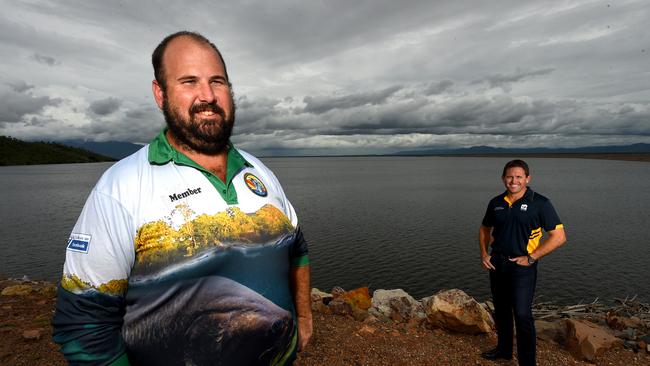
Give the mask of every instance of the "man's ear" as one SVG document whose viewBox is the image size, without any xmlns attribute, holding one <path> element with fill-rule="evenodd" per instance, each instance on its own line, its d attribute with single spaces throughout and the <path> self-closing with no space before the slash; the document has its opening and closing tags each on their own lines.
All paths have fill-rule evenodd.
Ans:
<svg viewBox="0 0 650 366">
<path fill-rule="evenodd" d="M 154 79 L 152 82 L 152 90 L 156 103 L 161 110 L 163 107 L 164 91 L 160 84 L 159 85 L 158 81 Z"/>
</svg>

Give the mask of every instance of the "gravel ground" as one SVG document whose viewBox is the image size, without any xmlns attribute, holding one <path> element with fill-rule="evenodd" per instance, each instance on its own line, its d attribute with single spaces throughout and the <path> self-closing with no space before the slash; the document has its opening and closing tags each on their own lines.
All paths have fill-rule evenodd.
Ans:
<svg viewBox="0 0 650 366">
<path fill-rule="evenodd" d="M 448 333 L 444 331 L 410 327 L 406 324 L 386 323 L 365 324 L 343 316 L 318 314 L 314 317 L 314 335 L 310 344 L 299 356 L 296 365 L 379 365 L 516 365 L 516 361 L 506 362 L 494 362 L 482 360 L 479 355 L 480 351 L 490 348 L 496 343 L 494 335 L 482 335 L 474 336 Z M 19 296 L 0 296 L 0 365 L 66 365 L 65 361 L 59 353 L 58 348 L 51 340 L 50 320 L 53 313 L 54 293 L 51 283 L 33 284 L 34 289 L 30 294 Z M 538 340 L 538 362 L 540 366 L 588 365 L 592 364 L 575 360 L 569 353 L 554 344 Z M 595 365 L 619 365 L 623 366 L 650 365 L 650 355 L 623 349 L 614 349 L 597 358 Z M 0 281 L 0 290 L 18 283 L 14 281 Z"/>
</svg>

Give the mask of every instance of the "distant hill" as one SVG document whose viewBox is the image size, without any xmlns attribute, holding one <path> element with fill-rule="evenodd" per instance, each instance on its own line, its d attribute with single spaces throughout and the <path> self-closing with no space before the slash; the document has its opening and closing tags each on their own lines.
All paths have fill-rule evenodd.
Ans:
<svg viewBox="0 0 650 366">
<path fill-rule="evenodd" d="M 108 161 L 115 161 L 115 159 L 78 148 L 63 145 L 58 143 L 46 142 L 26 142 L 10 137 L 0 136 L 0 166 L 7 165 L 23 165 L 46 164 L 75 163 L 103 162 Z"/>
<path fill-rule="evenodd" d="M 143 147 L 143 145 L 134 144 L 129 142 L 121 142 L 115 141 L 99 142 L 75 140 L 61 141 L 62 144 L 80 148 L 119 160 L 137 151 Z"/>
<path fill-rule="evenodd" d="M 598 153 L 602 154 L 617 153 L 650 153 L 650 144 L 639 143 L 639 144 L 616 146 L 599 146 L 567 148 L 497 148 L 486 146 L 476 146 L 468 148 L 454 149 L 446 149 L 442 148 L 438 149 L 400 151 L 388 155 L 407 155 L 411 156 L 416 155 L 420 156 L 433 155 L 474 155 L 527 154 L 578 154 Z"/>
</svg>

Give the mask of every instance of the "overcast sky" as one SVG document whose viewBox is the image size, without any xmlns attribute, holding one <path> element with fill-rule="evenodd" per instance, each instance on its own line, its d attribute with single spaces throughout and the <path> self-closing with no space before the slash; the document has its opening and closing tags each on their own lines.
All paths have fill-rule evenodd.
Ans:
<svg viewBox="0 0 650 366">
<path fill-rule="evenodd" d="M 241 148 L 261 155 L 270 153 L 327 154 L 379 153 L 430 148 L 486 145 L 497 147 L 558 147 L 650 143 L 650 1 L 628 1 L 339 1 L 196 1 L 173 4 L 163 1 L 0 1 L 0 134 L 27 140 L 76 140 L 148 142 L 165 124 L 151 94 L 151 52 L 164 36 L 179 30 L 198 31 L 213 41 L 223 52 L 236 96 L 237 112 L 233 141 Z"/>
</svg>

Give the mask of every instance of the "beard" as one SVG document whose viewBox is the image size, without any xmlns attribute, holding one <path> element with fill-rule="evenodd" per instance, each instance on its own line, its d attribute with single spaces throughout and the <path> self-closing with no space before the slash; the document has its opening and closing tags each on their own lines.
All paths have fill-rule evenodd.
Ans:
<svg viewBox="0 0 650 366">
<path fill-rule="evenodd" d="M 227 119 L 225 112 L 216 102 L 210 103 L 201 103 L 193 105 L 188 111 L 189 119 L 185 119 L 178 108 L 169 105 L 166 93 L 163 97 L 163 112 L 168 129 L 181 145 L 199 153 L 210 155 L 215 155 L 227 151 L 230 138 L 234 124 L 235 114 L 235 109 L 234 98 L 231 98 L 232 104 L 232 114 Z M 210 111 L 220 116 L 222 120 L 206 119 L 201 118 L 199 113 L 203 111 Z"/>
</svg>

